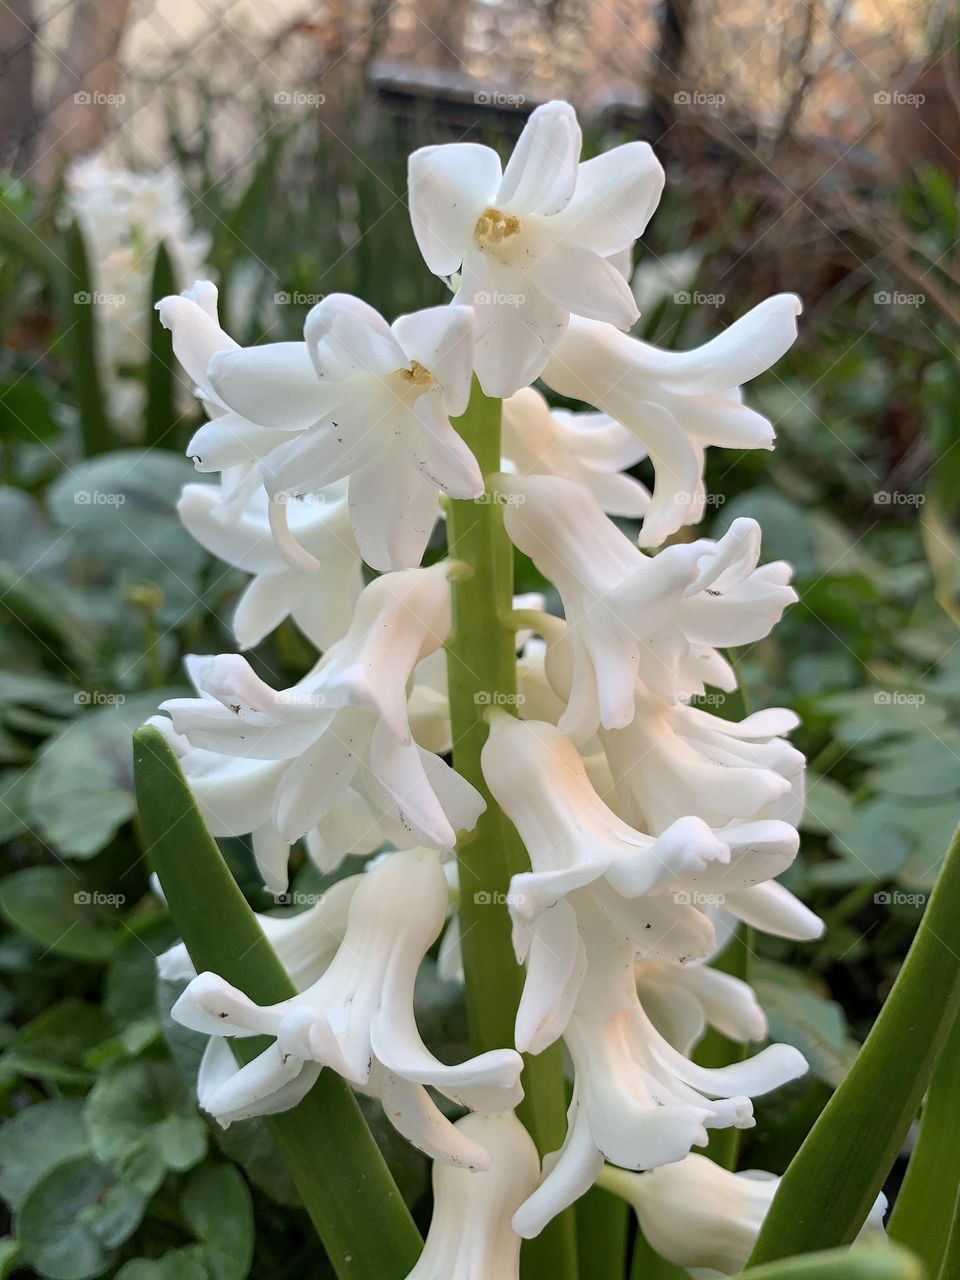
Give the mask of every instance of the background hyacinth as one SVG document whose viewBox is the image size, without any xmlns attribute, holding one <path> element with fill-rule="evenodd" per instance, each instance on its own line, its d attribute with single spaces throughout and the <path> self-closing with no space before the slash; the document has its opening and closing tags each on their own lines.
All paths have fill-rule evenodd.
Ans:
<svg viewBox="0 0 960 1280">
<path fill-rule="evenodd" d="M 106 16 L 77 1 L 0 41 L 9 109 L 0 218 L 5 485 L 0 489 L 0 594 L 5 610 L 0 703 L 5 1131 L 0 1132 L 0 1195 L 9 1213 L 0 1259 L 8 1274 L 51 1276 L 442 1275 L 524 1275 L 672 1277 L 809 1265 L 830 1276 L 951 1276 L 956 1196 L 951 858 L 937 899 L 930 896 L 960 808 L 955 737 L 956 120 L 949 104 L 956 45 L 941 15 L 902 7 L 882 30 L 871 13 L 738 14 L 639 14 L 611 40 L 594 13 L 457 9 L 463 32 L 417 7 L 416 30 L 437 36 L 443 75 L 411 65 L 403 13 L 326 12 L 278 33 L 220 13 L 174 15 L 189 50 L 134 5 L 116 58 Z M 309 450 L 259 466 L 257 435 L 295 393 L 293 364 L 245 407 L 231 357 L 191 346 L 180 298 L 210 315 L 215 280 L 219 323 L 244 349 L 301 340 L 310 311 L 339 292 L 361 297 L 387 319 L 449 304 L 456 262 L 422 260 L 404 166 L 415 148 L 459 141 L 492 146 L 506 164 L 533 106 L 561 94 L 577 102 L 587 158 L 648 140 L 668 174 L 664 194 L 632 257 L 610 253 L 642 312 L 621 345 L 577 319 L 536 382 L 504 400 L 500 455 L 480 465 L 513 542 L 517 687 L 456 688 L 464 651 L 444 615 L 465 579 L 456 507 L 479 494 L 464 455 L 436 474 L 445 519 L 393 538 L 389 479 L 406 510 L 405 435 L 358 507 L 359 484 L 305 485 Z M 458 841 L 460 864 L 409 850 L 447 846 L 478 817 L 474 791 L 449 792 L 449 765 L 474 749 L 450 722 L 451 695 L 492 738 L 470 781 L 503 808 L 527 847 L 483 881 L 484 832 Z M 766 353 L 759 324 L 726 382 L 636 355 L 633 338 L 666 352 L 693 352 L 787 290 L 803 297 L 797 342 Z M 242 1096 L 230 1040 L 207 1017 L 305 1055 L 298 1109 L 265 1118 L 262 1087 Z M 422 544 L 430 577 L 404 618 L 418 621 L 398 669 L 372 629 L 396 605 L 368 587 L 410 571 Z M 249 726 L 292 744 L 238 771 L 195 732 L 243 739 Z M 717 591 L 755 597 L 756 565 L 771 590 L 761 623 L 717 630 Z M 338 1029 L 338 1000 L 376 998 L 370 1059 Z M 466 273 L 458 304 L 512 307 L 523 287 Z M 681 458 L 644 435 L 659 410 L 682 418 L 696 447 Z M 316 1013 L 263 1014 L 326 975 L 323 1044 Z M 563 1142 L 567 1104 L 578 1142 L 544 1180 L 538 1156 Z M 383 970 L 368 947 L 403 919 L 411 926 Z M 444 406 L 475 449 L 481 418 L 463 419 L 454 376 Z M 140 814 L 136 816 L 130 736 L 147 719 L 163 736 L 139 738 Z M 524 372 L 518 342 L 478 367 L 490 393 L 507 355 Z M 414 744 L 426 784 L 394 801 Z M 380 976 L 404 956 L 409 983 L 379 1001 Z M 674 591 L 669 609 L 644 578 L 651 554 Z M 219 1008 L 225 990 L 195 972 L 216 972 L 252 1002 Z M 411 999 L 424 1057 L 395 1020 Z M 200 818 L 170 779 L 174 759 L 192 787 Z M 323 788 L 350 743 L 350 783 Z M 528 1052 L 518 1121 L 513 1050 Z M 846 1252 L 803 1264 L 775 1259 L 837 1246 Z M 237 459 L 229 414 L 253 423 Z M 35 93 L 23 92 L 24 50 L 34 48 Z M 639 667 L 616 646 L 643 633 Z M 387 917 L 363 915 L 381 883 Z M 626 65 L 643 48 L 659 50 L 646 70 Z M 358 382 L 337 403 L 357 412 Z M 648 1107 L 670 1117 L 654 1135 Z"/>
</svg>

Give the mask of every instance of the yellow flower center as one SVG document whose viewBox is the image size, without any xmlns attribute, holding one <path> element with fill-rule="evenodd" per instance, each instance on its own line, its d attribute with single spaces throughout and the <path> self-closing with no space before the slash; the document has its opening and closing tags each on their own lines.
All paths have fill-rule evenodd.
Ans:
<svg viewBox="0 0 960 1280">
<path fill-rule="evenodd" d="M 417 387 L 424 387 L 432 383 L 433 379 L 431 373 L 421 364 L 414 359 L 409 368 L 399 370 L 401 378 Z"/>
<path fill-rule="evenodd" d="M 478 219 L 474 231 L 474 237 L 480 248 L 484 249 L 500 245 L 505 240 L 518 234 L 521 229 L 520 219 L 513 215 L 508 215 L 492 207 L 488 207 Z"/>
</svg>

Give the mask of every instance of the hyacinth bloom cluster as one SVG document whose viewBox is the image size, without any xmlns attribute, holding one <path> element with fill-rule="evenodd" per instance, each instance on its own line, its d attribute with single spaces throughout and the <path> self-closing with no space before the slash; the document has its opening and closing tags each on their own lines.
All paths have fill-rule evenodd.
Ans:
<svg viewBox="0 0 960 1280">
<path fill-rule="evenodd" d="M 122 430 L 138 419 L 145 401 L 145 384 L 131 373 L 146 363 L 155 245 L 164 245 L 176 280 L 183 288 L 202 275 L 212 237 L 194 227 L 185 191 L 173 171 L 139 174 L 96 155 L 75 161 L 66 169 L 64 215 L 79 225 L 88 254 L 94 298 L 90 301 L 97 307 L 101 372 L 111 412 Z"/>
<path fill-rule="evenodd" d="M 727 1273 L 745 1258 L 769 1202 L 769 1184 L 727 1174 L 694 1154 L 713 1130 L 753 1124 L 753 1099 L 796 1079 L 807 1067 L 796 1048 L 773 1043 L 722 1069 L 697 1066 L 691 1053 L 708 1026 L 743 1044 L 765 1041 L 766 1019 L 749 985 L 710 966 L 741 922 L 790 940 L 817 937 L 821 922 L 777 880 L 796 856 L 805 760 L 788 740 L 796 717 L 781 708 L 727 720 L 694 704 L 698 696 L 738 685 L 727 650 L 763 640 L 796 598 L 785 562 L 764 562 L 758 523 L 737 518 L 714 539 L 690 531 L 703 514 L 705 448 L 772 448 L 772 424 L 742 402 L 741 386 L 774 363 L 794 341 L 799 304 L 792 294 L 769 298 L 698 350 L 665 353 L 628 335 L 637 314 L 622 262 L 658 204 L 664 174 L 648 145 L 632 142 L 584 163 L 574 110 L 556 102 L 534 111 L 508 163 L 474 143 L 428 147 L 410 157 L 409 200 L 414 232 L 428 267 L 451 284 L 452 303 L 388 321 L 356 297 L 329 295 L 307 315 L 301 340 L 240 348 L 220 326 L 215 287 L 205 281 L 157 306 L 207 416 L 187 450 L 209 481 L 186 486 L 179 508 L 185 526 L 213 555 L 251 575 L 232 616 L 238 647 L 251 648 L 288 618 L 317 650 L 316 663 L 291 688 L 275 689 L 236 653 L 189 659 L 194 696 L 168 700 L 157 717 L 214 835 L 248 836 L 265 886 L 282 893 L 298 841 L 324 872 L 352 853 L 372 856 L 320 904 L 292 920 L 262 920 L 299 994 L 264 1008 L 212 972 L 195 974 L 182 948 L 162 958 L 165 975 L 188 981 L 172 1015 L 209 1039 L 198 1082 L 199 1103 L 223 1124 L 292 1107 L 326 1069 L 381 1102 L 394 1127 L 434 1160 L 434 1214 L 416 1280 L 507 1280 L 518 1273 L 521 1240 L 536 1234 L 614 1167 L 639 1180 L 614 1187 L 635 1202 L 652 1244 L 684 1264 Z M 480 855 L 470 836 L 488 805 L 500 808 L 518 832 L 526 858 L 503 901 L 523 982 L 511 1044 L 490 1044 L 453 1066 L 439 1061 L 420 1037 L 413 995 L 418 969 L 441 935 L 440 971 L 471 980 L 456 910 Z M 499 531 L 556 586 L 563 617 L 545 612 L 542 600 L 518 601 L 511 619 L 488 619 L 516 630 L 519 697 L 475 696 L 485 737 L 477 771 L 459 770 L 452 662 L 459 585 L 495 567 L 450 558 L 420 563 L 447 504 L 495 508 Z M 573 1091 L 562 1146 L 542 1160 L 515 1111 L 523 1096 L 521 1053 L 535 1057 L 562 1040 Z M 503 404 L 500 463 L 485 473 L 458 429 L 474 381 Z M 695 1257 L 673 1247 L 686 1233 L 678 1204 L 726 1196 L 735 1204 L 729 1225 L 703 1232 Z M 266 1036 L 264 1051 L 240 1068 L 228 1048 L 231 1037 Z M 535 379 L 592 408 L 580 413 L 552 409 Z M 653 467 L 651 488 L 624 471 L 644 461 Z M 467 1112 L 453 1124 L 434 1094 Z M 643 522 L 626 533 L 611 517 Z"/>
</svg>

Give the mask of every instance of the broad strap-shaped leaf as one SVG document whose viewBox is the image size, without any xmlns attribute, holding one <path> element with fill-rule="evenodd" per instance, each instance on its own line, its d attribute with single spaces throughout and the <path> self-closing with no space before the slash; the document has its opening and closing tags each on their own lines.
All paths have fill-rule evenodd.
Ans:
<svg viewBox="0 0 960 1280">
<path fill-rule="evenodd" d="M 66 230 L 63 241 L 63 258 L 66 265 L 60 277 L 58 306 L 61 331 L 69 359 L 72 388 L 77 401 L 85 456 L 90 457 L 109 450 L 113 443 L 113 435 L 107 412 L 98 359 L 97 307 L 84 239 L 79 226 L 74 222 Z"/>
<path fill-rule="evenodd" d="M 308 1095 L 294 1109 L 265 1119 L 338 1276 L 355 1280 L 402 1280 L 415 1262 L 421 1247 L 420 1237 L 347 1084 L 333 1072 L 325 1069 Z M 265 937 L 200 816 L 173 753 L 158 730 L 145 726 L 134 735 L 134 757 L 138 805 L 146 846 L 173 915 L 197 971 L 213 970 L 261 1005 L 279 1002 L 296 994 L 292 982 Z M 241 1039 L 231 1042 L 240 1059 L 247 1062 L 262 1049 L 261 1040 Z"/>
<path fill-rule="evenodd" d="M 849 1250 L 838 1249 L 792 1257 L 746 1270 L 741 1273 L 740 1280 L 925 1280 L 924 1269 L 914 1256 L 902 1248 L 886 1245 L 876 1245 Z"/>
<path fill-rule="evenodd" d="M 937 1276 L 943 1259 L 960 1189 L 960 1089 L 956 1086 L 960 1075 L 960 1020 L 956 1020 L 933 1074 L 923 1107 L 917 1140 L 912 1152 L 904 1181 L 899 1191 L 888 1225 L 890 1236 L 914 1252 L 924 1264 L 931 1279 Z"/>
<path fill-rule="evenodd" d="M 855 1238 L 900 1150 L 929 1083 L 941 1051 L 952 1028 L 960 1000 L 960 829 L 955 833 L 920 926 L 887 1000 L 848 1074 L 826 1106 L 784 1175 L 750 1261 L 752 1265 L 851 1242 Z"/>
<path fill-rule="evenodd" d="M 170 336 L 161 323 L 159 314 L 153 307 L 150 312 L 149 333 L 149 358 L 147 370 L 147 399 L 144 444 L 149 447 L 181 448 L 181 442 L 178 438 L 175 406 L 176 378 Z M 156 300 L 177 292 L 177 283 L 170 256 L 163 242 L 158 245 L 154 264 L 150 297 Z"/>
</svg>

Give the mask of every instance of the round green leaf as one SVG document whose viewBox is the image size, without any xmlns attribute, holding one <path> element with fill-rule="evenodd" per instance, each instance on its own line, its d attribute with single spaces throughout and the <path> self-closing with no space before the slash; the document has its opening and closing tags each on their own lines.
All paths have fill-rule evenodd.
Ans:
<svg viewBox="0 0 960 1280">
<path fill-rule="evenodd" d="M 83 1103 L 76 1099 L 53 1099 L 30 1106 L 9 1120 L 0 1131 L 0 1194 L 14 1210 L 18 1209 L 35 1185 L 58 1165 L 89 1152 L 90 1142 L 83 1116 Z"/>
<path fill-rule="evenodd" d="M 183 1193 L 182 1202 L 184 1217 L 197 1237 L 205 1246 L 205 1255 L 212 1280 L 246 1280 L 252 1263 L 254 1242 L 254 1224 L 251 1198 L 245 1180 L 232 1164 L 207 1164 L 198 1169 L 190 1176 Z"/>
<path fill-rule="evenodd" d="M 85 960 L 106 960 L 115 948 L 116 912 L 92 900 L 79 877 L 62 867 L 32 867 L 15 872 L 0 882 L 0 910 L 11 924 L 58 954 Z"/>
<path fill-rule="evenodd" d="M 35 1186 L 23 1204 L 16 1220 L 16 1232 L 22 1246 L 25 1259 L 48 1280 L 90 1280 L 106 1271 L 112 1260 L 112 1251 L 96 1234 L 86 1219 L 87 1214 L 112 1187 L 114 1180 L 112 1173 L 91 1157 L 78 1157 L 55 1168 Z"/>
</svg>

